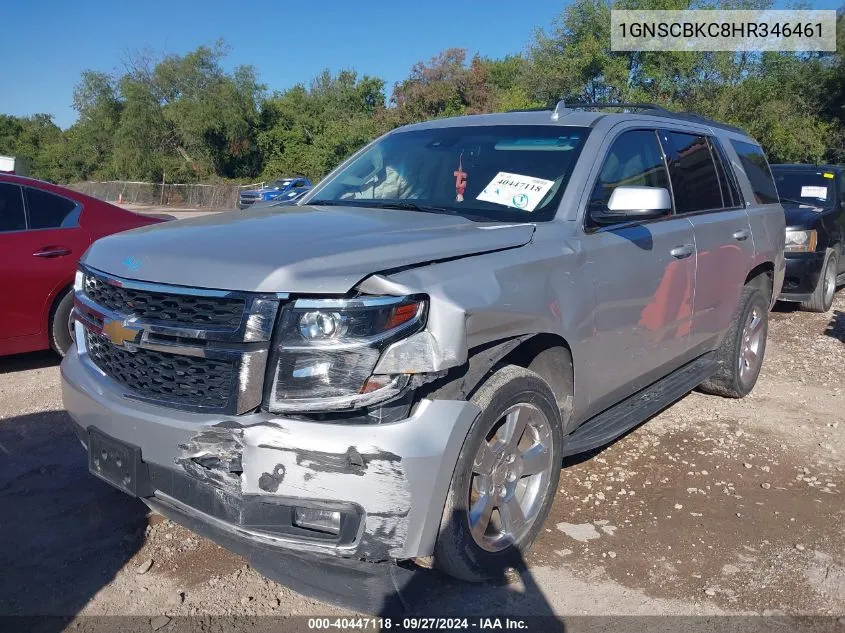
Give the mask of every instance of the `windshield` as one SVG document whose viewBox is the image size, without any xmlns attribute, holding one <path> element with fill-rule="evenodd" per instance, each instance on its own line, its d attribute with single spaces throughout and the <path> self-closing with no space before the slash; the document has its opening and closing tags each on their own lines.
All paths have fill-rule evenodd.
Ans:
<svg viewBox="0 0 845 633">
<path fill-rule="evenodd" d="M 833 208 L 835 201 L 835 174 L 831 172 L 804 170 L 785 171 L 774 168 L 773 173 L 779 196 L 782 202 L 790 203 L 805 204 L 826 208 Z"/>
<path fill-rule="evenodd" d="M 553 217 L 589 130 L 585 128 L 548 126 L 473 126 L 440 128 L 392 133 L 366 150 L 329 181 L 307 204 L 343 204 L 381 208 L 395 208 L 463 215 L 477 221 L 543 221 Z"/>
<path fill-rule="evenodd" d="M 266 186 L 270 189 L 282 189 L 290 185 L 291 181 L 290 179 L 282 179 L 270 183 Z"/>
</svg>

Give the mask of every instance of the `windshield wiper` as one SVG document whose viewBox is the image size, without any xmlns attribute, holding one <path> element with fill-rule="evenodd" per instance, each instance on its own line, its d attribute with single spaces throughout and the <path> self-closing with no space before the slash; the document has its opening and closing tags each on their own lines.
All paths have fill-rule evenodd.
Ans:
<svg viewBox="0 0 845 633">
<path fill-rule="evenodd" d="M 807 206 L 819 208 L 825 208 L 824 203 L 826 200 L 816 198 L 817 202 L 814 202 L 806 200 L 797 200 L 789 198 L 781 197 L 780 200 L 795 204 L 801 206 Z"/>
<path fill-rule="evenodd" d="M 389 201 L 374 199 L 357 198 L 346 200 L 312 200 L 307 204 L 312 205 L 339 206 L 348 206 L 408 210 L 424 212 L 443 213 L 455 215 L 459 215 L 461 212 L 452 209 L 430 205 L 423 205 L 409 201 Z"/>
<path fill-rule="evenodd" d="M 380 201 L 376 203 L 371 203 L 366 205 L 375 208 L 395 209 L 402 210 L 407 210 L 430 213 L 437 213 L 462 217 L 475 222 L 491 222 L 491 218 L 480 215 L 469 210 L 456 209 L 431 205 L 424 205 L 409 201 L 387 202 Z"/>
<path fill-rule="evenodd" d="M 459 212 L 448 208 L 429 205 L 423 205 L 409 201 L 398 201 L 394 202 L 384 201 L 371 201 L 366 205 L 371 207 L 378 208 L 419 211 L 424 212 L 446 213 L 455 215 Z"/>
<path fill-rule="evenodd" d="M 352 201 L 348 200 L 324 200 L 311 200 L 308 205 L 336 206 L 353 206 L 349 204 Z"/>
<path fill-rule="evenodd" d="M 452 209 L 445 207 L 441 207 L 434 205 L 425 205 L 409 201 L 387 201 L 375 199 L 370 199 L 359 198 L 347 200 L 312 200 L 307 203 L 308 205 L 341 206 L 359 207 L 386 209 L 406 210 L 430 213 L 438 213 L 463 217 L 471 220 L 480 222 L 491 221 L 490 219 L 480 215 L 458 209 Z"/>
</svg>

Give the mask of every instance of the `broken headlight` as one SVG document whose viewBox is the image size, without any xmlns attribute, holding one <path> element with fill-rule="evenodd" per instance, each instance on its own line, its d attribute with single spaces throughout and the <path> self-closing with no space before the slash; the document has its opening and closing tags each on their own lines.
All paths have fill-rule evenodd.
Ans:
<svg viewBox="0 0 845 633">
<path fill-rule="evenodd" d="M 351 299 L 299 299 L 282 309 L 275 339 L 272 366 L 274 372 L 268 385 L 267 399 L 269 411 L 277 412 L 348 410 L 381 403 L 401 394 L 409 384 L 409 374 L 385 375 L 372 375 L 383 350 L 391 343 L 424 329 L 428 303 L 424 296 L 366 296 Z"/>
</svg>

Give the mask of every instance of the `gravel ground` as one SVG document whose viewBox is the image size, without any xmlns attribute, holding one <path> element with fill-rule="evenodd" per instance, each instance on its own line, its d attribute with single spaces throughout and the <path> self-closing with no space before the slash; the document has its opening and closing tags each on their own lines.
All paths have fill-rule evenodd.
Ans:
<svg viewBox="0 0 845 633">
<path fill-rule="evenodd" d="M 808 314 L 780 306 L 773 312 L 766 362 L 753 395 L 739 402 L 694 393 L 598 454 L 568 463 L 561 476 L 560 491 L 545 529 L 528 558 L 527 569 L 498 584 L 467 586 L 433 574 L 416 610 L 438 615 L 478 613 L 539 614 L 728 614 L 845 615 L 845 292 L 840 292 L 831 314 Z M 185 616 L 328 615 L 349 612 L 298 594 L 259 575 L 239 557 L 146 510 L 142 504 L 115 491 L 86 473 L 85 456 L 62 409 L 57 360 L 47 353 L 0 359 L 0 610 L 0 614 Z"/>
</svg>

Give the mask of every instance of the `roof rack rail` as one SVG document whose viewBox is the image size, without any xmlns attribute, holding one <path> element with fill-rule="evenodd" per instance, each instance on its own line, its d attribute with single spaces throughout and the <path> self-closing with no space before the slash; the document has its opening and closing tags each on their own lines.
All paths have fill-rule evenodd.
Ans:
<svg viewBox="0 0 845 633">
<path fill-rule="evenodd" d="M 736 132 L 747 136 L 747 132 L 743 129 L 708 118 L 693 112 L 683 112 L 673 111 L 657 104 L 641 102 L 621 102 L 617 103 L 605 102 L 573 102 L 567 103 L 561 98 L 553 108 L 549 106 L 545 107 L 509 110 L 510 113 L 552 111 L 551 119 L 556 122 L 569 111 L 577 109 L 591 109 L 614 108 L 626 110 L 639 110 L 646 114 L 707 125 L 713 127 Z"/>
<path fill-rule="evenodd" d="M 738 127 L 708 118 L 693 112 L 678 112 L 663 109 L 651 113 L 647 112 L 643 114 L 652 114 L 663 117 L 705 125 L 739 133 L 746 136 L 749 134 L 746 131 Z"/>
<path fill-rule="evenodd" d="M 614 103 L 606 102 L 577 102 L 568 104 L 567 108 L 578 109 L 620 108 L 625 109 L 653 110 L 663 112 L 669 112 L 668 110 L 659 105 L 650 103 L 634 102 L 629 103 L 625 102 Z"/>
<path fill-rule="evenodd" d="M 683 112 L 673 111 L 657 104 L 636 102 L 632 103 L 587 102 L 583 103 L 573 103 L 566 104 L 566 109 L 584 109 L 617 108 L 629 110 L 641 110 L 643 114 L 647 114 L 702 124 L 747 135 L 746 130 L 708 118 L 693 112 Z M 553 121 L 557 119 L 553 114 Z M 564 102 L 560 101 L 559 106 Z"/>
<path fill-rule="evenodd" d="M 543 106 L 545 107 L 524 108 L 507 110 L 506 113 L 512 113 L 533 112 L 551 111 L 551 106 Z"/>
</svg>

